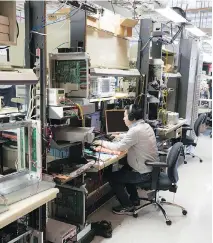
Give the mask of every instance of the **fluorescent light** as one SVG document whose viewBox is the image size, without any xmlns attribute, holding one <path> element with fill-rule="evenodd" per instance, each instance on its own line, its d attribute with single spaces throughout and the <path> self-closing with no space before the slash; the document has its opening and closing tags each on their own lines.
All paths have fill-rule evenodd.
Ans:
<svg viewBox="0 0 213 243">
<path fill-rule="evenodd" d="M 187 21 L 187 20 L 175 11 L 172 9 L 168 7 L 167 8 L 157 9 L 154 10 L 157 12 L 169 20 L 170 20 L 175 23 L 186 23 Z"/>
<path fill-rule="evenodd" d="M 206 33 L 205 33 L 201 30 L 198 28 L 194 26 L 187 26 L 186 29 L 188 31 L 192 34 L 198 37 L 201 37 L 206 35 Z"/>
</svg>

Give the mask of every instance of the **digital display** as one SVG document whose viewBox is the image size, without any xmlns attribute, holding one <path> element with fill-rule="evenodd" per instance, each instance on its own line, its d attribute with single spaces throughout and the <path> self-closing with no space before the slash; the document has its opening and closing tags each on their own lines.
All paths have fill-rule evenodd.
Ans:
<svg viewBox="0 0 213 243">
<path fill-rule="evenodd" d="M 106 122 L 106 131 L 107 133 L 126 132 L 128 131 L 128 127 L 125 124 L 123 119 L 124 117 L 124 110 L 106 110 L 105 114 Z"/>
<path fill-rule="evenodd" d="M 64 94 L 64 90 L 58 90 L 58 94 Z"/>
</svg>

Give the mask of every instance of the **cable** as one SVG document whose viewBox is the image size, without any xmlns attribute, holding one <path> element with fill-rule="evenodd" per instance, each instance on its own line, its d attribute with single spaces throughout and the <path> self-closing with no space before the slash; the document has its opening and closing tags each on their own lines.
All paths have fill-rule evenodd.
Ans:
<svg viewBox="0 0 213 243">
<path fill-rule="evenodd" d="M 16 19 L 17 31 L 17 39 L 19 36 L 19 25 Z"/>
<path fill-rule="evenodd" d="M 82 126 L 85 127 L 85 121 L 82 108 L 79 104 L 75 103 L 75 105 L 79 108 L 81 117 L 82 119 Z"/>
<path fill-rule="evenodd" d="M 43 36 L 52 35 L 50 34 L 55 34 L 55 31 L 52 32 L 47 34 L 46 33 L 42 33 L 35 31 L 31 31 L 31 33 L 36 34 L 38 34 Z M 66 19 L 62 21 L 64 21 L 64 23 L 57 29 L 60 29 L 67 23 L 67 19 Z"/>
<path fill-rule="evenodd" d="M 114 14 L 116 14 L 115 11 L 112 1 L 111 0 L 111 4 Z"/>
<path fill-rule="evenodd" d="M 65 21 L 65 20 L 70 18 L 74 16 L 81 8 L 82 6 L 82 2 L 79 7 L 76 11 L 77 12 L 74 12 L 71 16 L 71 12 L 75 10 L 71 10 L 70 13 L 65 16 L 65 18 L 61 17 L 64 19 L 60 19 L 52 22 L 53 23 L 46 24 L 42 26 L 38 27 L 40 28 L 34 29 L 34 27 L 32 31 L 36 31 L 36 32 L 41 29 L 44 28 L 49 25 L 52 25 L 59 22 Z"/>
<path fill-rule="evenodd" d="M 66 5 L 68 0 L 66 0 L 65 3 L 64 3 L 56 10 L 52 13 L 49 15 L 53 15 L 54 14 Z M 40 28 L 40 26 L 36 26 L 38 27 L 33 27 L 33 30 L 37 30 L 35 29 Z M 48 19 L 46 18 L 41 21 L 44 22 Z"/>
<path fill-rule="evenodd" d="M 143 93 L 139 94 L 136 98 L 135 97 L 134 104 L 136 104 L 137 99 L 143 95 Z"/>
<path fill-rule="evenodd" d="M 174 40 L 176 39 L 183 29 L 184 24 L 183 26 L 182 24 L 181 27 L 178 26 L 179 29 L 176 33 L 172 38 L 169 44 L 173 44 Z"/>
<path fill-rule="evenodd" d="M 153 36 L 151 36 L 141 49 L 140 52 L 143 52 L 147 46 L 153 38 Z"/>
<path fill-rule="evenodd" d="M 68 0 L 66 0 L 64 4 L 63 3 L 61 7 L 60 7 L 52 13 L 51 14 L 51 15 L 55 13 L 61 9 L 67 4 Z"/>
<path fill-rule="evenodd" d="M 27 119 L 29 117 L 29 113 L 30 113 L 32 107 L 32 103 L 38 96 L 35 95 L 34 97 L 34 90 L 36 90 L 36 87 L 33 87 L 31 91 L 31 86 L 29 92 L 29 97 L 32 97 L 30 100 L 27 113 Z"/>
<path fill-rule="evenodd" d="M 52 49 L 52 51 L 53 51 L 59 47 L 65 44 L 69 43 L 71 42 L 65 42 L 61 44 L 56 47 L 57 48 Z"/>
</svg>

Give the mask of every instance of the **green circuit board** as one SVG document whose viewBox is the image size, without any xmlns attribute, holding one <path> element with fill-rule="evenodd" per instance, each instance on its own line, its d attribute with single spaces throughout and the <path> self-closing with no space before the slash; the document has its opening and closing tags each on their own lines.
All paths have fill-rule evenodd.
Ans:
<svg viewBox="0 0 213 243">
<path fill-rule="evenodd" d="M 86 75 L 86 61 L 84 60 L 59 60 L 61 61 L 56 61 L 55 70 L 56 83 L 62 83 L 66 84 L 67 83 L 78 84 L 82 84 L 83 81 L 85 81 Z"/>
</svg>

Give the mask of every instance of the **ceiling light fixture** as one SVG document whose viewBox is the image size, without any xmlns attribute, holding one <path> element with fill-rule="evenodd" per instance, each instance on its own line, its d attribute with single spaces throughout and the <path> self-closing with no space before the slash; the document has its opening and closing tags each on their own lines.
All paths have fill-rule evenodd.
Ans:
<svg viewBox="0 0 213 243">
<path fill-rule="evenodd" d="M 186 26 L 186 30 L 192 34 L 198 37 L 202 37 L 206 35 L 206 33 L 205 33 L 200 29 L 195 26 Z"/>
<path fill-rule="evenodd" d="M 168 7 L 165 8 L 155 9 L 156 13 L 157 12 L 169 20 L 175 23 L 186 23 L 187 21 L 187 20 L 175 11 L 172 9 Z"/>
</svg>

